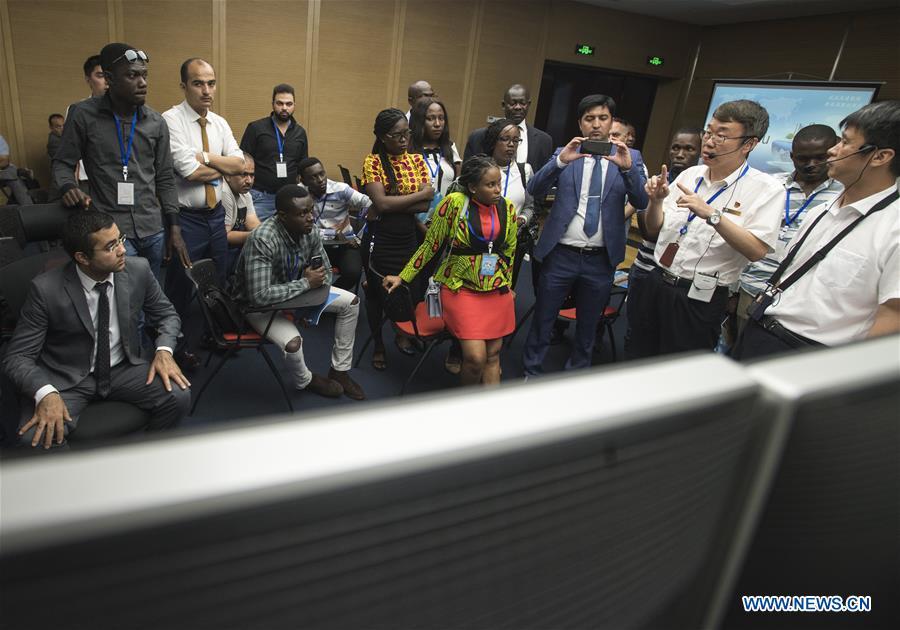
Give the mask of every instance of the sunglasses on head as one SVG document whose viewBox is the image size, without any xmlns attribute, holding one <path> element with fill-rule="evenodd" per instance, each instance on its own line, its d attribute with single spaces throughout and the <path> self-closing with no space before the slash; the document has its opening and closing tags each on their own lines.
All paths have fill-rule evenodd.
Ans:
<svg viewBox="0 0 900 630">
<path fill-rule="evenodd" d="M 144 51 L 140 50 L 129 49 L 124 52 L 124 54 L 114 60 L 111 64 L 111 66 L 116 64 L 120 60 L 124 58 L 128 63 L 132 63 L 138 60 L 149 62 L 149 58 Z"/>
</svg>

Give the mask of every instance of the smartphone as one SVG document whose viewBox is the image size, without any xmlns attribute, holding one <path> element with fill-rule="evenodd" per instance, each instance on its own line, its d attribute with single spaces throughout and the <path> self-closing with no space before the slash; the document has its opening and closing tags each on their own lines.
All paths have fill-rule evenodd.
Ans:
<svg viewBox="0 0 900 630">
<path fill-rule="evenodd" d="M 612 144 L 610 141 L 586 140 L 581 143 L 581 152 L 587 154 L 601 156 L 608 156 L 613 155 L 616 149 L 616 145 Z"/>
<path fill-rule="evenodd" d="M 323 264 L 322 256 L 317 255 L 311 258 L 310 263 L 310 268 L 315 269 L 321 268 Z"/>
</svg>

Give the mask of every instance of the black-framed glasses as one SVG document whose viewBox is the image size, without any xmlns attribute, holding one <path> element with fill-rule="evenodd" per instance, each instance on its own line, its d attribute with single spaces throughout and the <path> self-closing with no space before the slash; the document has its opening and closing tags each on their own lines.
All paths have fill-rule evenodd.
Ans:
<svg viewBox="0 0 900 630">
<path fill-rule="evenodd" d="M 138 60 L 149 62 L 149 58 L 145 52 L 141 50 L 127 49 L 124 54 L 114 60 L 110 65 L 115 65 L 120 60 L 124 58 L 128 63 L 132 63 Z"/>
<path fill-rule="evenodd" d="M 522 139 L 513 137 L 499 137 L 498 142 L 503 144 L 510 145 L 518 145 L 522 143 Z"/>
<path fill-rule="evenodd" d="M 390 140 L 399 141 L 405 138 L 409 138 L 411 136 L 411 132 L 408 128 L 407 130 L 397 132 L 389 133 L 385 134 L 386 137 L 392 139 Z"/>
<path fill-rule="evenodd" d="M 98 250 L 104 250 L 108 252 L 108 253 L 112 253 L 116 251 L 118 247 L 125 244 L 127 237 L 122 233 L 115 241 L 103 246 L 103 247 L 93 249 Z"/>
<path fill-rule="evenodd" d="M 754 138 L 756 136 L 750 136 L 746 135 L 734 137 L 729 137 L 719 134 L 715 134 L 709 130 L 705 130 L 702 134 L 702 138 L 703 142 L 707 142 L 712 137 L 714 145 L 719 146 L 723 144 L 728 140 L 738 139 L 738 140 Z"/>
</svg>

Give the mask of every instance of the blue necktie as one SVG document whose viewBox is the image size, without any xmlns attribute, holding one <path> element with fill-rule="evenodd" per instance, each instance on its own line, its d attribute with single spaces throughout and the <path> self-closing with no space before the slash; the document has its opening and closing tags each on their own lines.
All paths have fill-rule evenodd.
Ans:
<svg viewBox="0 0 900 630">
<path fill-rule="evenodd" d="M 600 217 L 600 213 L 603 184 L 603 173 L 601 159 L 593 158 L 595 161 L 589 188 L 583 230 L 586 236 L 591 237 L 598 231 Z"/>
</svg>

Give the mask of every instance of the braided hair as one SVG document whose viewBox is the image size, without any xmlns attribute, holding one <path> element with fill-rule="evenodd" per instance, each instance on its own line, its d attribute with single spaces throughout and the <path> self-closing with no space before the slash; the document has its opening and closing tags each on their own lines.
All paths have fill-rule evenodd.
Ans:
<svg viewBox="0 0 900 630">
<path fill-rule="evenodd" d="M 498 168 L 496 162 L 490 157 L 482 155 L 475 155 L 464 161 L 462 165 L 460 175 L 452 186 L 449 192 L 461 192 L 471 198 L 472 194 L 469 188 L 470 185 L 474 186 L 479 183 L 485 171 L 491 168 Z"/>
<path fill-rule="evenodd" d="M 371 152 L 379 156 L 384 171 L 387 177 L 388 181 L 387 191 L 398 189 L 396 175 L 390 162 L 386 147 L 381 139 L 382 136 L 388 133 L 397 123 L 400 119 L 405 119 L 405 115 L 401 110 L 394 108 L 389 108 L 379 112 L 375 120 L 373 131 L 376 138 Z"/>
<path fill-rule="evenodd" d="M 482 152 L 489 157 L 493 156 L 496 145 L 503 130 L 509 126 L 518 127 L 513 121 L 505 118 L 501 118 L 496 120 L 487 127 L 482 140 Z"/>
</svg>

